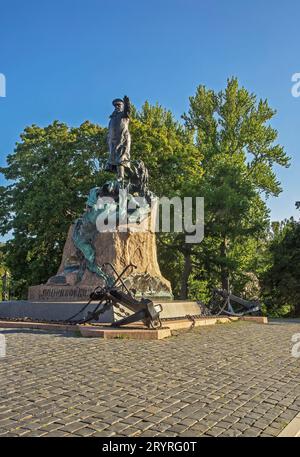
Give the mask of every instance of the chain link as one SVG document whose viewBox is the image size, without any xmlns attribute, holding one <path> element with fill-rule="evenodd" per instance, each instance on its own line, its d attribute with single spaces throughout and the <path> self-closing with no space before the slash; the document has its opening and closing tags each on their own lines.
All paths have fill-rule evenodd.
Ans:
<svg viewBox="0 0 300 457">
<path fill-rule="evenodd" d="M 123 318 L 130 316 L 131 314 L 124 309 L 126 308 L 123 308 L 118 304 L 117 303 L 113 305 L 114 312 L 118 317 Z"/>
</svg>

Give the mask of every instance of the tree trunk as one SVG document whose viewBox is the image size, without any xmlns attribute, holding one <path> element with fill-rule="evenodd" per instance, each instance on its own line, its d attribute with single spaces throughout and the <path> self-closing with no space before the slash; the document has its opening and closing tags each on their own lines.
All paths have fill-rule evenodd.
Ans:
<svg viewBox="0 0 300 457">
<path fill-rule="evenodd" d="M 230 291 L 229 272 L 226 264 L 228 243 L 226 237 L 222 240 L 220 251 L 221 255 L 221 256 L 224 261 L 224 262 L 221 266 L 221 279 L 222 289 L 226 290 L 228 292 Z"/>
<path fill-rule="evenodd" d="M 7 299 L 7 272 L 5 271 L 2 277 L 2 301 L 8 300 Z"/>
<path fill-rule="evenodd" d="M 180 299 L 185 300 L 188 298 L 188 282 L 192 269 L 191 258 L 191 254 L 190 250 L 187 250 L 184 254 L 184 267 L 181 280 L 181 286 Z"/>
</svg>

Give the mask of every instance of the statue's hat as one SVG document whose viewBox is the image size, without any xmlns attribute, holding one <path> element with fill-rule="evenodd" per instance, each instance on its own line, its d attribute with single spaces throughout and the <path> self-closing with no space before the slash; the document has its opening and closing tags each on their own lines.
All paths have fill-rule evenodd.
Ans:
<svg viewBox="0 0 300 457">
<path fill-rule="evenodd" d="M 121 99 L 119 98 L 117 98 L 113 100 L 112 103 L 115 107 L 116 103 L 121 103 L 119 102 L 123 103 L 125 102 Z"/>
</svg>

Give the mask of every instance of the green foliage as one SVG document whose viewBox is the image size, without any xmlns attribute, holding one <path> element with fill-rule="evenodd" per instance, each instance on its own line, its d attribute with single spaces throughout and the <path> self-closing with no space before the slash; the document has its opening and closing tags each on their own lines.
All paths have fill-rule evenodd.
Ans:
<svg viewBox="0 0 300 457">
<path fill-rule="evenodd" d="M 43 282 L 50 276 L 54 274 L 59 262 L 69 225 L 81 213 L 84 206 L 85 196 L 89 189 L 95 184 L 96 170 L 95 160 L 103 154 L 104 148 L 104 129 L 86 122 L 78 128 L 69 128 L 64 124 L 56 121 L 44 129 L 34 125 L 25 129 L 21 136 L 21 141 L 17 145 L 14 153 L 9 155 L 7 159 L 8 167 L 0 169 L 6 179 L 14 181 L 9 186 L 0 189 L 1 198 L 0 215 L 0 227 L 2 234 L 13 231 L 13 238 L 8 241 L 5 246 L 6 262 L 13 275 L 15 283 L 15 295 L 24 297 L 26 287 L 30 284 L 35 284 Z"/>
<path fill-rule="evenodd" d="M 183 116 L 186 125 L 195 135 L 197 147 L 203 157 L 202 164 L 204 171 L 197 193 L 205 198 L 205 239 L 200 246 L 194 247 L 191 254 L 195 260 L 199 273 L 209 286 L 216 285 L 227 289 L 229 278 L 236 292 L 242 292 L 243 277 L 249 268 L 254 268 L 254 272 L 258 271 L 253 262 L 244 255 L 245 247 L 266 235 L 269 222 L 269 213 L 262 197 L 264 195 L 278 195 L 281 190 L 273 169 L 274 164 L 288 166 L 289 160 L 282 147 L 274 143 L 277 137 L 277 131 L 268 124 L 276 112 L 268 106 L 267 101 L 257 101 L 255 96 L 239 86 L 235 78 L 228 80 L 226 90 L 218 93 L 207 89 L 203 86 L 199 86 L 194 97 L 190 97 L 190 110 Z"/>
<path fill-rule="evenodd" d="M 132 137 L 132 159 L 140 160 L 144 161 L 149 170 L 150 182 L 150 188 L 157 196 L 166 196 L 171 197 L 177 195 L 182 196 L 193 183 L 198 181 L 203 172 L 201 164 L 201 155 L 198 149 L 194 145 L 192 133 L 176 121 L 175 121 L 171 112 L 164 109 L 158 105 L 152 106 L 146 102 L 143 106 L 140 112 L 135 112 L 135 117 L 131 120 L 130 129 Z"/>
<path fill-rule="evenodd" d="M 269 245 L 269 267 L 262 277 L 263 294 L 268 312 L 273 315 L 283 315 L 287 314 L 300 317 L 300 224 L 292 218 L 279 224 L 273 225 L 272 238 Z"/>
</svg>

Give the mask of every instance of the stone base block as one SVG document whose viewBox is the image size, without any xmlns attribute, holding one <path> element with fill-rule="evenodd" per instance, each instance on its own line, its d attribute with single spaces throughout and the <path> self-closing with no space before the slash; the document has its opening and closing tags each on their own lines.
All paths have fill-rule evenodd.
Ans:
<svg viewBox="0 0 300 457">
<path fill-rule="evenodd" d="M 56 301 L 9 301 L 0 303 L 0 318 L 30 318 L 36 320 L 59 321 L 67 320 L 76 313 L 81 310 L 88 301 L 88 299 L 79 301 L 58 301 L 58 296 Z M 197 302 L 187 301 L 166 301 L 154 300 L 154 303 L 160 303 L 162 306 L 161 318 L 177 318 L 189 316 L 199 316 L 201 313 L 201 309 Z M 115 322 L 115 318 L 113 308 L 100 315 L 99 322 L 106 323 Z M 89 311 L 93 311 L 98 303 L 93 302 L 77 316 L 75 320 L 84 319 Z M 128 312 L 132 313 L 129 309 Z"/>
<path fill-rule="evenodd" d="M 87 285 L 61 285 L 61 286 L 49 284 L 41 284 L 43 285 L 30 286 L 28 292 L 28 301 L 35 301 L 44 302 L 80 301 L 89 300 L 90 295 L 94 290 L 96 286 L 95 284 Z M 151 277 L 145 274 L 146 275 L 132 275 L 126 278 L 124 281 L 129 290 L 136 287 L 139 293 L 136 294 L 137 299 L 141 297 L 141 290 L 144 297 L 152 299 L 163 300 L 170 300 L 170 292 L 162 282 L 160 278 Z M 100 281 L 98 280 L 98 285 L 100 285 Z"/>
<path fill-rule="evenodd" d="M 201 308 L 199 304 L 195 301 L 175 300 L 169 301 L 165 301 L 154 300 L 155 303 L 160 303 L 162 306 L 162 311 L 160 314 L 160 318 L 176 318 L 190 316 L 188 315 L 194 316 L 198 316 L 202 314 Z"/>
<path fill-rule="evenodd" d="M 112 328 L 101 328 L 94 326 L 86 326 L 78 326 L 81 334 L 84 337 L 95 337 L 107 339 L 128 339 L 151 340 L 159 340 L 171 336 L 171 332 L 169 328 L 155 329 L 136 328 L 124 327 L 120 329 Z"/>
<path fill-rule="evenodd" d="M 75 314 L 81 310 L 88 301 L 68 302 L 42 302 L 20 301 L 8 301 L 0 303 L 0 319 L 16 319 L 29 318 L 34 320 L 49 321 L 67 321 Z M 99 322 L 114 322 L 114 314 L 113 309 L 110 309 L 101 315 Z M 78 315 L 75 320 L 85 319 L 88 311 L 91 311 L 95 308 L 96 304 L 95 302 Z"/>
<path fill-rule="evenodd" d="M 86 305 L 87 301 L 75 301 L 71 302 L 67 301 L 63 302 L 31 301 L 8 301 L 0 303 L 0 319 L 22 319 L 29 318 L 34 320 L 47 321 L 68 321 L 72 316 L 80 311 Z M 224 316 L 212 317 L 201 317 L 201 309 L 197 302 L 189 301 L 164 301 L 154 300 L 154 304 L 162 304 L 162 311 L 160 315 L 161 319 L 167 319 L 166 324 L 168 327 L 171 320 L 175 318 L 178 326 L 183 320 L 183 328 L 190 325 L 192 321 L 191 317 L 197 318 L 197 325 L 212 325 L 213 321 L 223 322 L 234 321 L 238 319 L 235 317 Z M 102 323 L 112 323 L 120 318 L 114 316 L 114 309 L 108 309 L 105 313 L 101 314 L 97 322 Z M 82 311 L 76 316 L 75 320 L 83 319 L 87 317 L 88 312 L 93 311 L 98 303 L 93 301 L 89 306 Z M 268 323 L 267 317 L 256 316 L 248 317 L 239 318 L 246 321 L 264 324 Z"/>
</svg>

